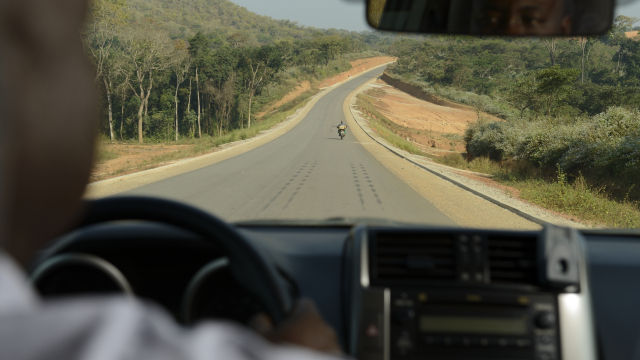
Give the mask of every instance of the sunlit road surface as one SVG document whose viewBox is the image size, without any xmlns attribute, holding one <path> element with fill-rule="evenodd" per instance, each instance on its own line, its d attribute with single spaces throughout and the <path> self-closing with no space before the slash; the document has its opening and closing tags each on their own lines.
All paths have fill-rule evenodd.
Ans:
<svg viewBox="0 0 640 360">
<path fill-rule="evenodd" d="M 301 123 L 285 134 L 264 145 L 245 153 L 210 166 L 179 175 L 131 190 L 119 195 L 146 195 L 172 199 L 190 204 L 210 212 L 228 221 L 279 219 L 300 219 L 319 220 L 334 217 L 368 217 L 445 226 L 456 226 L 454 222 L 374 158 L 348 130 L 344 140 L 340 139 L 335 126 L 345 120 L 343 105 L 345 98 L 354 90 L 367 81 L 380 75 L 384 69 L 379 67 L 338 87 L 319 100 Z"/>
</svg>

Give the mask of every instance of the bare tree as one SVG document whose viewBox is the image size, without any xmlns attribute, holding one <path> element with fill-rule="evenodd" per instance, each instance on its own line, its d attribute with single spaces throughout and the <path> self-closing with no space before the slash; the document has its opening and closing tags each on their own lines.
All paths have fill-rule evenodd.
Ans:
<svg viewBox="0 0 640 360">
<path fill-rule="evenodd" d="M 541 39 L 543 44 L 547 49 L 549 53 L 550 58 L 552 67 L 555 66 L 555 61 L 556 49 L 559 38 L 555 37 L 546 37 Z"/>
<path fill-rule="evenodd" d="M 589 41 L 588 37 L 581 36 L 578 41 L 582 51 L 581 64 L 581 83 L 584 83 L 585 65 L 585 50 Z"/>
<path fill-rule="evenodd" d="M 248 104 L 248 121 L 247 124 L 249 129 L 251 125 L 251 114 L 252 100 L 259 85 L 262 81 L 263 77 L 258 74 L 262 64 L 261 62 L 257 62 L 254 69 L 254 64 L 250 63 L 249 64 L 251 72 L 250 73 L 251 76 L 248 83 L 248 93 L 249 97 Z"/>
<path fill-rule="evenodd" d="M 85 48 L 89 50 L 90 55 L 93 60 L 96 70 L 95 80 L 97 81 L 102 76 L 104 67 L 110 56 L 115 43 L 118 27 L 124 25 L 129 16 L 126 4 L 123 0 L 95 0 L 91 2 L 90 13 L 90 20 L 88 26 L 83 33 L 83 38 L 87 44 Z"/>
<path fill-rule="evenodd" d="M 131 70 L 131 80 L 129 84 L 132 91 L 140 100 L 138 112 L 138 132 L 139 142 L 143 144 L 143 113 L 148 107 L 148 100 L 154 84 L 154 77 L 158 72 L 166 70 L 171 64 L 171 53 L 173 46 L 167 34 L 163 31 L 150 19 L 145 19 L 143 22 L 135 24 L 133 28 L 128 29 L 122 36 L 124 55 Z"/>
<path fill-rule="evenodd" d="M 178 111 L 178 92 L 180 85 L 187 79 L 191 66 L 191 59 L 187 50 L 187 46 L 185 42 L 181 40 L 175 41 L 175 51 L 172 69 L 176 76 L 176 84 L 174 97 L 175 107 L 175 141 L 178 141 L 179 134 Z"/>
<path fill-rule="evenodd" d="M 122 142 L 123 140 L 123 132 L 124 116 L 125 104 L 127 92 L 129 88 L 129 78 L 125 76 L 124 81 L 122 81 L 120 85 L 113 91 L 115 92 L 119 92 L 122 94 L 121 105 L 121 113 L 120 134 L 120 138 Z"/>
<path fill-rule="evenodd" d="M 95 79 L 96 83 L 101 77 L 105 88 L 108 105 L 108 116 L 110 132 L 110 139 L 114 142 L 114 137 L 112 112 L 112 92 L 114 79 L 120 75 L 122 70 L 121 64 L 116 57 L 117 50 L 115 47 L 117 31 L 118 27 L 124 24 L 128 18 L 126 3 L 121 0 L 110 1 L 104 0 L 96 0 L 91 3 L 91 20 L 83 35 L 88 49 L 95 66 L 96 72 Z"/>
<path fill-rule="evenodd" d="M 236 77 L 233 72 L 225 81 L 221 87 L 215 87 L 214 83 L 211 81 L 207 83 L 207 89 L 213 96 L 215 102 L 217 115 L 219 119 L 218 124 L 218 133 L 221 134 L 224 126 L 224 128 L 228 129 L 231 112 L 235 99 L 235 87 Z"/>
<path fill-rule="evenodd" d="M 200 93 L 199 74 L 199 70 L 197 64 L 196 65 L 195 72 L 196 76 L 195 78 L 196 82 L 197 104 L 197 118 L 198 128 L 199 138 L 201 138 L 201 100 Z"/>
<path fill-rule="evenodd" d="M 214 88 L 213 94 L 218 111 L 221 116 L 219 123 L 220 129 L 218 133 L 221 134 L 222 132 L 222 121 L 224 118 L 224 126 L 227 130 L 229 127 L 229 118 L 231 115 L 231 110 L 235 101 L 235 96 L 236 76 L 233 72 L 225 81 L 221 88 Z"/>
</svg>

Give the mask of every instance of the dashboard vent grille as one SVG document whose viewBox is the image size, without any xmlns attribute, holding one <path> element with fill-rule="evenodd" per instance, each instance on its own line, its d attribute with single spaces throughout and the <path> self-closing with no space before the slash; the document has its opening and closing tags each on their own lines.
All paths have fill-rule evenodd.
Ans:
<svg viewBox="0 0 640 360">
<path fill-rule="evenodd" d="M 491 283 L 527 284 L 532 285 L 537 285 L 537 269 L 536 265 L 537 243 L 536 237 L 523 237 L 491 236 L 488 238 L 489 260 L 489 266 Z"/>
<path fill-rule="evenodd" d="M 373 263 L 374 277 L 381 281 L 395 280 L 408 281 L 455 281 L 456 270 L 454 242 L 451 237 L 435 235 L 383 234 L 378 233 L 376 237 L 375 255 Z"/>
</svg>

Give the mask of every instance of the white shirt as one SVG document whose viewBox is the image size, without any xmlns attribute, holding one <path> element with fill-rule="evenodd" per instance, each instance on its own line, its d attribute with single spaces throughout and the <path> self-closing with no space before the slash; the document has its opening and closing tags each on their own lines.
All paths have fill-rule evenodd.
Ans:
<svg viewBox="0 0 640 360">
<path fill-rule="evenodd" d="M 121 297 L 83 298 L 61 301 L 41 301 L 34 292 L 25 275 L 9 257 L 0 251 L 0 360 L 73 360 L 77 359 L 96 360 L 123 360 L 127 359 L 146 360 L 203 360 L 207 359 L 242 360 L 333 360 L 337 358 L 297 347 L 273 345 L 249 330 L 231 323 L 208 322 L 191 329 L 181 328 L 161 309 L 134 299 Z"/>
</svg>

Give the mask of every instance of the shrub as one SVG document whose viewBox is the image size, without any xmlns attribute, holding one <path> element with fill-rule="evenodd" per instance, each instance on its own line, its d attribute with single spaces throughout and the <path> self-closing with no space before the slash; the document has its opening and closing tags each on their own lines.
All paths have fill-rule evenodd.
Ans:
<svg viewBox="0 0 640 360">
<path fill-rule="evenodd" d="M 504 161 L 518 159 L 528 161 L 540 168 L 557 169 L 575 175 L 580 171 L 589 181 L 596 182 L 606 180 L 625 187 L 633 186 L 640 178 L 640 112 L 636 110 L 628 110 L 617 107 L 611 107 L 606 112 L 590 117 L 581 118 L 574 121 L 565 121 L 558 119 L 540 118 L 532 121 L 518 120 L 507 122 L 480 123 L 471 125 L 467 130 L 464 137 L 468 153 L 474 157 L 488 157 L 496 161 Z"/>
<path fill-rule="evenodd" d="M 449 166 L 456 167 L 462 167 L 466 165 L 466 161 L 460 153 L 452 153 L 445 155 L 442 159 L 442 163 Z"/>
</svg>

